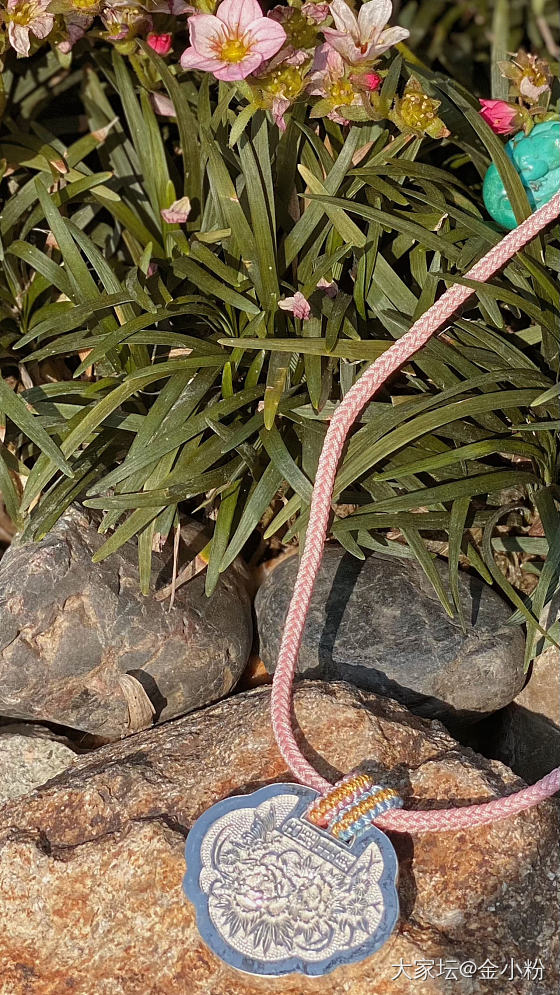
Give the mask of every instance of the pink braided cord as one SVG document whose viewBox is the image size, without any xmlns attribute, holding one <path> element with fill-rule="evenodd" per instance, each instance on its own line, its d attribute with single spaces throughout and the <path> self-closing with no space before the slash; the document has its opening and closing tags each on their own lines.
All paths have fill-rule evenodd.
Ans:
<svg viewBox="0 0 560 995">
<path fill-rule="evenodd" d="M 318 464 L 305 543 L 286 621 L 272 689 L 271 710 L 273 731 L 282 755 L 298 780 L 323 793 L 333 788 L 303 756 L 294 737 L 291 718 L 292 689 L 304 627 L 326 539 L 337 467 L 348 432 L 362 409 L 395 372 L 411 359 L 474 292 L 473 288 L 455 283 L 416 321 L 408 332 L 390 346 L 364 373 L 348 392 L 331 419 Z M 407 832 L 452 830 L 479 825 L 510 816 L 537 804 L 560 789 L 560 767 L 536 783 L 518 792 L 489 802 L 458 808 L 426 811 L 392 810 L 378 817 L 374 822 L 384 830 Z M 560 214 L 560 192 L 507 235 L 467 272 L 466 277 L 477 282 L 487 281 L 520 250 Z"/>
</svg>

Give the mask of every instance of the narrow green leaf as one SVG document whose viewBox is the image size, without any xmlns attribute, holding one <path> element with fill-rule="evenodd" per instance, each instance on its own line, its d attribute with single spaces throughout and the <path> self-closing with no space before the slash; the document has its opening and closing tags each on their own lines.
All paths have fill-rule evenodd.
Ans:
<svg viewBox="0 0 560 995">
<path fill-rule="evenodd" d="M 448 537 L 449 584 L 453 600 L 463 631 L 466 631 L 466 626 L 459 588 L 459 560 L 467 516 L 470 507 L 471 499 L 470 494 L 456 498 L 452 503 Z"/>
<path fill-rule="evenodd" d="M 43 428 L 39 418 L 33 415 L 30 406 L 8 386 L 4 379 L 0 375 L 0 410 L 17 425 L 31 441 L 35 443 L 38 447 L 53 464 L 58 469 L 67 476 L 71 478 L 73 474 L 72 468 L 60 450 Z"/>
</svg>

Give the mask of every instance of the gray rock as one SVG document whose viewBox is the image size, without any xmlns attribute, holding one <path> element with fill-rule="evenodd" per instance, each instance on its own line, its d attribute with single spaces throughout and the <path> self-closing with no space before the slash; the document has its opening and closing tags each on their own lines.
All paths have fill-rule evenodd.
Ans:
<svg viewBox="0 0 560 995">
<path fill-rule="evenodd" d="M 178 588 L 173 608 L 151 595 L 143 597 L 139 590 L 136 544 L 131 541 L 106 560 L 96 565 L 90 560 L 104 540 L 88 516 L 73 507 L 40 543 L 12 544 L 0 563 L 0 713 L 16 718 L 50 721 L 114 740 L 151 724 L 182 714 L 222 697 L 233 687 L 246 665 L 252 642 L 251 604 L 241 574 L 234 568 L 224 574 L 211 600 L 205 597 L 203 574 Z M 158 589 L 170 580 L 166 562 L 154 555 Z"/>
<path fill-rule="evenodd" d="M 460 572 L 459 583 L 467 629 L 464 634 L 457 619 L 449 619 L 421 568 L 415 562 L 374 554 L 362 562 L 337 547 L 327 547 L 319 574 L 300 651 L 299 672 L 308 677 L 348 681 L 356 685 L 396 699 L 418 714 L 439 719 L 451 725 L 476 721 L 510 703 L 523 686 L 524 639 L 518 627 L 507 625 L 511 610 L 492 589 L 476 578 Z M 299 561 L 294 555 L 275 568 L 257 593 L 256 608 L 261 657 L 269 673 L 275 668 L 284 623 Z M 434 561 L 445 584 L 446 564 Z"/>
<path fill-rule="evenodd" d="M 19 725 L 17 727 L 5 726 L 0 728 L 0 805 L 10 799 L 14 799 L 26 794 L 63 771 L 74 761 L 76 754 L 61 742 L 48 738 L 48 734 L 36 736 L 31 729 L 30 734 Z"/>
</svg>

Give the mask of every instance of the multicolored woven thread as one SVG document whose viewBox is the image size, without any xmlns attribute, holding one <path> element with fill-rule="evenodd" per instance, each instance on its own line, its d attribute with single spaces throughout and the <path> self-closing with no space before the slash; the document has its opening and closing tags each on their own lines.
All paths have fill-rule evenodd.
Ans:
<svg viewBox="0 0 560 995">
<path fill-rule="evenodd" d="M 349 807 L 364 797 L 365 793 L 371 789 L 373 785 L 370 777 L 364 773 L 350 773 L 336 783 L 330 791 L 316 800 L 309 808 L 306 817 L 316 825 L 323 828 L 329 827 L 335 818 Z"/>
<path fill-rule="evenodd" d="M 375 818 L 392 808 L 402 807 L 403 801 L 394 789 L 375 784 L 367 774 L 358 772 L 347 775 L 342 779 L 327 793 L 319 797 L 307 810 L 306 817 L 317 826 L 328 829 L 335 837 L 345 842 L 358 838 L 366 832 Z"/>
<path fill-rule="evenodd" d="M 329 827 L 330 832 L 341 841 L 348 842 L 354 838 L 358 838 L 365 833 L 379 816 L 391 809 L 403 807 L 403 800 L 394 789 L 375 785 L 356 802 L 351 804 L 339 812 Z"/>
<path fill-rule="evenodd" d="M 349 430 L 361 411 L 390 376 L 411 359 L 474 292 L 477 284 L 487 281 L 560 214 L 560 192 L 507 235 L 464 275 L 473 285 L 454 284 L 442 296 L 412 327 L 372 364 L 348 392 L 331 419 L 317 468 L 305 543 L 286 621 L 272 689 L 271 714 L 274 733 L 281 753 L 297 779 L 323 793 L 331 791 L 333 786 L 315 770 L 302 754 L 295 739 L 291 719 L 292 689 L 303 631 L 317 574 L 321 563 L 331 509 L 332 494 L 340 456 Z M 508 817 L 539 803 L 560 789 L 560 766 L 535 784 L 516 793 L 484 803 L 465 807 L 431 811 L 393 810 L 374 817 L 381 829 L 402 832 L 445 831 L 480 825 Z"/>
</svg>

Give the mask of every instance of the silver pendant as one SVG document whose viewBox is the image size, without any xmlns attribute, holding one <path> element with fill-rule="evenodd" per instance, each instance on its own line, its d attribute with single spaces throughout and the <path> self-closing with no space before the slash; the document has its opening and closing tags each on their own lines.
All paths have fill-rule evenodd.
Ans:
<svg viewBox="0 0 560 995">
<path fill-rule="evenodd" d="M 397 922 L 399 911 L 396 883 L 398 868 L 397 856 L 389 839 L 375 827 L 350 845 L 342 843 L 304 818 L 305 811 L 319 793 L 299 784 L 271 784 L 249 795 L 230 797 L 214 805 L 199 818 L 188 835 L 186 846 L 187 870 L 183 884 L 186 895 L 195 906 L 199 933 L 214 953 L 234 968 L 254 975 L 279 976 L 294 972 L 314 976 L 326 974 L 338 967 L 360 961 L 377 951 L 389 938 Z"/>
</svg>

